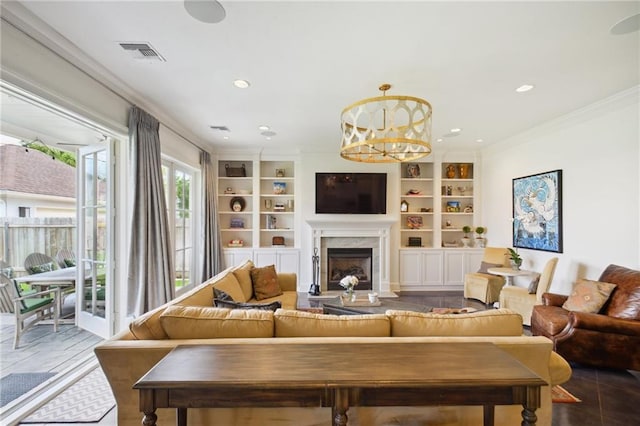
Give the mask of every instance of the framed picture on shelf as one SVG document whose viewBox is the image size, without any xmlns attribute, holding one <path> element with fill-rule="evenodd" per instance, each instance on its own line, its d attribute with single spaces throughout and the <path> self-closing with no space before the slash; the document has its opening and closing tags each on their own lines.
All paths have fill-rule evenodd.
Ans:
<svg viewBox="0 0 640 426">
<path fill-rule="evenodd" d="M 274 182 L 273 185 L 273 193 L 276 194 L 286 194 L 286 182 Z"/>
<path fill-rule="evenodd" d="M 562 228 L 562 169 L 513 179 L 512 187 L 513 203 L 513 247 L 562 253 L 563 249 Z"/>
</svg>

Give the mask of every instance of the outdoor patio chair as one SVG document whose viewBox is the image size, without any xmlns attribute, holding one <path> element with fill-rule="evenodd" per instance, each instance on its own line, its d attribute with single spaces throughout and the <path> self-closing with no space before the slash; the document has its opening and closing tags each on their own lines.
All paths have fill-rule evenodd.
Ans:
<svg viewBox="0 0 640 426">
<path fill-rule="evenodd" d="M 11 288 L 11 283 L 9 279 L 12 277 L 12 269 L 8 263 L 0 259 L 0 274 L 8 280 L 3 279 L 0 283 L 0 312 L 5 313 L 13 313 L 13 292 Z"/>
<path fill-rule="evenodd" d="M 12 300 L 14 313 L 16 321 L 14 344 L 14 349 L 18 348 L 20 336 L 26 332 L 30 328 L 47 319 L 53 319 L 53 324 L 54 332 L 57 332 L 59 313 L 59 307 L 58 300 L 60 297 L 60 288 L 54 288 L 43 291 L 37 292 L 30 291 L 26 293 L 22 291 L 17 282 L 7 277 L 3 274 L 0 274 L 0 284 L 3 289 L 10 289 L 13 294 Z"/>
<path fill-rule="evenodd" d="M 61 268 L 76 266 L 76 260 L 75 253 L 71 249 L 65 248 L 61 248 L 56 254 L 56 259 L 58 263 Z"/>
<path fill-rule="evenodd" d="M 28 255 L 24 262 L 24 267 L 27 274 L 36 274 L 50 271 L 54 270 L 59 269 L 58 262 L 50 256 L 42 253 L 35 252 Z"/>
</svg>

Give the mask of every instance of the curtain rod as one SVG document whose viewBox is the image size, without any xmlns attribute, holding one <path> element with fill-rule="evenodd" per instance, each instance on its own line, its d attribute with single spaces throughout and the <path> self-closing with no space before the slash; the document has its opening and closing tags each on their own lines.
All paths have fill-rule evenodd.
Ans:
<svg viewBox="0 0 640 426">
<path fill-rule="evenodd" d="M 48 46 L 32 35 L 26 32 L 12 22 L 7 20 L 5 17 L 0 17 L 1 20 L 10 25 L 17 30 L 54 54 L 58 57 L 62 59 L 70 65 L 81 72 L 100 85 L 127 103 L 131 106 L 137 105 L 129 99 L 84 70 Z M 176 135 L 196 148 L 202 151 L 206 151 L 204 148 L 193 142 L 171 127 L 159 120 L 158 121 L 159 123 Z"/>
</svg>

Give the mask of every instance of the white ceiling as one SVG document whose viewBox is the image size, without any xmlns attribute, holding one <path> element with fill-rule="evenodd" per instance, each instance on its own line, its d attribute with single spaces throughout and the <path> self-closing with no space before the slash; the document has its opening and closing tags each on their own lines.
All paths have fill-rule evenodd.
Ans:
<svg viewBox="0 0 640 426">
<path fill-rule="evenodd" d="M 640 11 L 640 1 L 534 2 L 325 1 L 321 2 L 222 1 L 227 17 L 219 24 L 207 24 L 194 20 L 185 10 L 181 1 L 22 1 L 23 5 L 109 71 L 188 133 L 213 149 L 295 149 L 301 152 L 338 151 L 340 135 L 340 111 L 361 98 L 379 96 L 378 85 L 389 82 L 393 87 L 387 94 L 416 96 L 428 100 L 433 106 L 434 150 L 486 146 L 640 83 L 640 32 L 612 36 L 608 30 L 618 21 Z M 117 43 L 124 42 L 149 42 L 167 62 L 135 61 Z M 277 135 L 268 142 L 260 133 L 258 125 L 267 124 Z M 250 81 L 251 87 L 243 90 L 233 87 L 232 81 L 239 78 Z M 519 95 L 514 89 L 525 83 L 535 84 L 535 90 Z M 455 126 L 463 129 L 460 135 L 435 142 Z M 225 125 L 230 133 L 211 130 L 210 125 Z"/>
</svg>

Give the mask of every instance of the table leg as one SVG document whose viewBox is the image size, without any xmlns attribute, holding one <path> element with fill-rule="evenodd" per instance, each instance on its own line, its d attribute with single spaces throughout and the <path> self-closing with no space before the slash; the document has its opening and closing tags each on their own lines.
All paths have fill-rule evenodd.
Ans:
<svg viewBox="0 0 640 426">
<path fill-rule="evenodd" d="M 142 425 L 145 426 L 156 426 L 157 414 L 156 416 L 155 411 L 156 410 L 148 412 L 144 412 L 144 416 L 142 421 Z"/>
<path fill-rule="evenodd" d="M 523 421 L 521 422 L 522 426 L 535 426 L 537 421 L 537 416 L 535 413 L 535 408 L 529 408 L 525 407 L 521 414 L 522 414 Z"/>
<path fill-rule="evenodd" d="M 349 389 L 335 388 L 334 402 L 334 406 L 332 407 L 333 423 L 334 426 L 347 426 L 348 418 L 346 413 L 349 407 Z"/>
<path fill-rule="evenodd" d="M 486 426 L 493 426 L 494 424 L 494 418 L 495 406 L 493 405 L 484 405 L 483 408 L 483 425 Z"/>
<path fill-rule="evenodd" d="M 185 408 L 177 408 L 177 426 L 187 426 L 187 409 Z"/>
<path fill-rule="evenodd" d="M 512 286 L 513 284 L 513 276 L 508 275 L 507 277 L 506 275 L 506 285 L 508 286 Z"/>
<path fill-rule="evenodd" d="M 523 426 L 535 426 L 537 421 L 537 416 L 535 412 L 537 408 L 541 407 L 540 398 L 540 387 L 526 387 L 526 401 L 522 404 L 524 408 L 521 413 L 523 420 L 521 424 Z"/>
</svg>

